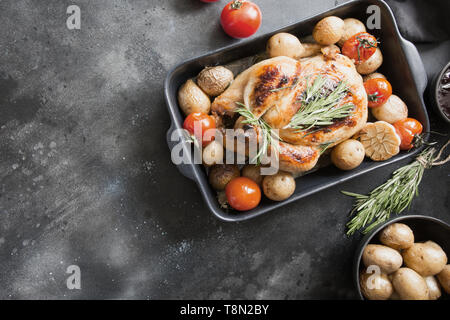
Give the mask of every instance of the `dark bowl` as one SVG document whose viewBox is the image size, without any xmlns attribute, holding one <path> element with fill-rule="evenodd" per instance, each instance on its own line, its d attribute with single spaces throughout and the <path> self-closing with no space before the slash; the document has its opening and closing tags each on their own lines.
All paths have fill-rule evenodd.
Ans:
<svg viewBox="0 0 450 320">
<path fill-rule="evenodd" d="M 442 119 L 448 123 L 450 123 L 450 118 L 446 116 L 439 104 L 438 95 L 439 86 L 444 73 L 450 66 L 450 62 L 443 67 L 443 68 L 435 77 L 433 80 L 430 92 L 431 92 L 431 96 L 433 104 L 433 106 L 437 114 L 441 116 Z"/>
<path fill-rule="evenodd" d="M 450 256 L 450 225 L 443 221 L 433 217 L 418 215 L 408 215 L 406 216 L 396 217 L 380 225 L 365 236 L 362 240 L 356 252 L 353 269 L 354 277 L 354 282 L 359 296 L 362 300 L 366 299 L 362 295 L 359 283 L 359 275 L 361 270 L 363 269 L 361 265 L 361 260 L 364 248 L 369 244 L 381 244 L 378 239 L 379 232 L 387 226 L 396 222 L 400 222 L 409 226 L 413 231 L 415 238 L 415 242 L 421 242 L 430 240 L 439 244 L 446 253 L 449 258 Z M 448 299 L 449 295 L 442 291 L 442 295 L 441 299 Z"/>
</svg>

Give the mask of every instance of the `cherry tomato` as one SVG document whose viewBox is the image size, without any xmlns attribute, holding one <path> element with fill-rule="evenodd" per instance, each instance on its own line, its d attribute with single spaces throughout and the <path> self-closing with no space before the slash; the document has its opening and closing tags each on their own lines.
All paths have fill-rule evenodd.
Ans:
<svg viewBox="0 0 450 320">
<path fill-rule="evenodd" d="M 239 0 L 233 0 L 225 6 L 221 14 L 221 24 L 225 32 L 230 36 L 234 38 L 245 38 L 254 34 L 259 28 L 261 24 L 261 12 L 258 6 L 251 1 Z"/>
<path fill-rule="evenodd" d="M 359 64 L 369 59 L 375 52 L 378 45 L 378 42 L 375 37 L 366 32 L 362 32 L 353 36 L 347 40 L 344 44 L 342 48 L 342 53 L 351 59 L 355 61 L 355 64 Z"/>
<path fill-rule="evenodd" d="M 405 118 L 407 119 L 400 120 L 394 123 L 394 126 L 398 135 L 399 135 L 401 139 L 400 150 L 409 150 L 414 147 L 415 140 L 422 132 L 423 128 L 422 124 L 418 121 L 412 118 Z"/>
<path fill-rule="evenodd" d="M 203 146 L 205 146 L 214 140 L 214 135 L 212 131 L 207 131 L 207 130 L 216 128 L 214 118 L 205 113 L 200 112 L 196 113 L 191 113 L 185 120 L 182 127 L 186 130 L 199 141 L 201 141 Z M 196 123 L 198 127 L 197 132 L 195 131 Z"/>
<path fill-rule="evenodd" d="M 385 103 L 389 98 L 392 94 L 392 88 L 391 84 L 387 80 L 380 78 L 372 78 L 363 83 L 368 97 L 368 106 L 372 108 L 377 107 Z"/>
<path fill-rule="evenodd" d="M 227 185 L 225 190 L 226 194 L 227 200 L 231 207 L 239 211 L 247 211 L 257 207 L 261 199 L 261 191 L 258 185 L 252 180 L 248 178 L 244 177 L 239 177 L 230 181 Z"/>
</svg>

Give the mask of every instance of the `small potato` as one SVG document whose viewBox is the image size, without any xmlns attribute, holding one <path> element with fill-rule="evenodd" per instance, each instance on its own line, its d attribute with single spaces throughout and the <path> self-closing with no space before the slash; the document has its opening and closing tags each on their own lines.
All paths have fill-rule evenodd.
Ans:
<svg viewBox="0 0 450 320">
<path fill-rule="evenodd" d="M 316 25 L 313 31 L 313 36 L 316 42 L 323 45 L 329 45 L 337 43 L 340 40 L 344 33 L 344 21 L 337 17 L 333 16 L 329 16 L 319 21 Z"/>
<path fill-rule="evenodd" d="M 363 81 L 365 82 L 371 79 L 379 78 L 384 79 L 388 79 L 382 74 L 377 72 L 373 72 L 375 73 L 372 73 L 363 77 Z"/>
<path fill-rule="evenodd" d="M 284 172 L 280 170 L 277 174 L 264 177 L 262 185 L 264 193 L 269 199 L 276 201 L 282 201 L 290 197 L 295 191 L 296 183 L 291 173 Z"/>
<path fill-rule="evenodd" d="M 392 283 L 396 292 L 397 292 L 401 299 L 402 300 L 429 300 L 429 290 L 426 281 L 417 273 L 413 270 L 408 268 L 401 268 L 395 272 Z"/>
<path fill-rule="evenodd" d="M 186 116 L 192 113 L 197 112 L 203 112 L 207 114 L 210 112 L 211 103 L 209 98 L 195 83 L 191 78 L 179 89 L 178 96 L 178 100 L 180 107 Z"/>
<path fill-rule="evenodd" d="M 212 187 L 216 190 L 220 191 L 224 190 L 227 184 L 233 179 L 240 176 L 240 172 L 238 166 L 234 165 L 223 164 L 221 165 L 216 165 L 212 166 L 209 172 L 209 181 Z"/>
<path fill-rule="evenodd" d="M 414 244 L 414 235 L 411 229 L 407 225 L 400 223 L 393 223 L 382 230 L 379 236 L 381 243 L 387 246 L 397 250 L 406 249 L 410 247 Z"/>
<path fill-rule="evenodd" d="M 391 124 L 403 119 L 407 118 L 408 114 L 408 109 L 406 105 L 399 97 L 395 95 L 391 95 L 387 101 L 379 107 L 371 108 L 372 113 L 374 117 L 378 120 L 387 122 Z"/>
<path fill-rule="evenodd" d="M 383 61 L 383 56 L 380 49 L 378 48 L 377 48 L 374 54 L 367 60 L 355 66 L 359 74 L 366 75 L 374 72 L 382 65 Z"/>
<path fill-rule="evenodd" d="M 222 144 L 219 142 L 214 140 L 206 146 L 203 150 L 203 163 L 207 166 L 209 166 L 217 164 L 222 164 L 223 162 L 224 150 Z"/>
<path fill-rule="evenodd" d="M 447 294 L 450 294 L 450 264 L 447 264 L 444 268 L 437 276 L 438 279 L 440 284 L 444 290 Z"/>
<path fill-rule="evenodd" d="M 444 268 L 447 263 L 447 257 L 444 251 L 439 245 L 432 241 L 428 241 L 424 243 L 415 243 L 409 248 L 401 252 L 406 266 L 414 270 L 418 273 L 423 277 L 435 275 L 441 272 Z"/>
<path fill-rule="evenodd" d="M 390 274 L 398 270 L 401 266 L 403 262 L 402 257 L 399 252 L 391 248 L 381 245 L 373 244 L 369 244 L 364 248 L 362 259 L 365 266 L 368 267 L 372 265 L 378 266 L 383 273 Z"/>
<path fill-rule="evenodd" d="M 383 273 L 379 274 L 373 274 L 365 272 L 360 273 L 360 285 L 361 291 L 364 297 L 370 300 L 386 300 L 390 298 L 393 293 L 393 287 L 387 275 Z"/>
<path fill-rule="evenodd" d="M 267 52 L 270 57 L 285 56 L 290 57 L 296 59 L 302 56 L 305 50 L 303 46 L 297 37 L 291 34 L 287 33 L 279 33 L 272 36 L 269 40 L 267 44 Z"/>
<path fill-rule="evenodd" d="M 242 170 L 242 176 L 245 177 L 249 178 L 255 182 L 260 186 L 262 185 L 262 182 L 264 178 L 265 177 L 261 175 L 260 166 L 254 165 L 248 164 L 250 165 L 245 165 Z"/>
<path fill-rule="evenodd" d="M 338 43 L 341 48 L 345 42 L 346 41 L 350 38 L 356 34 L 363 32 L 366 32 L 366 28 L 364 24 L 364 23 L 357 19 L 352 18 L 348 18 L 343 20 L 344 22 L 344 29 L 343 34 L 341 38 Z"/>
<path fill-rule="evenodd" d="M 424 278 L 429 290 L 429 299 L 432 300 L 436 300 L 440 298 L 441 296 L 441 292 L 440 287 L 438 282 L 434 276 L 429 276 Z"/>
<path fill-rule="evenodd" d="M 331 160 L 335 166 L 342 170 L 351 170 L 359 166 L 362 162 L 364 160 L 365 154 L 364 146 L 358 140 L 350 139 L 345 141 L 334 147 L 331 153 Z"/>
<path fill-rule="evenodd" d="M 233 80 L 234 76 L 232 72 L 228 69 L 222 66 L 217 66 L 215 67 L 209 67 L 202 70 L 197 77 L 197 83 L 200 88 L 207 94 L 212 97 L 215 97 L 223 93 Z"/>
</svg>

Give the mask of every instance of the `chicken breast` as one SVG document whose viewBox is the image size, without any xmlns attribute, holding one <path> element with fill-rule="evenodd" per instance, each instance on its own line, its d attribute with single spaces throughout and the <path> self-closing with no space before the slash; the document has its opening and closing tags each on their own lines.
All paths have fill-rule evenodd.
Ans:
<svg viewBox="0 0 450 320">
<path fill-rule="evenodd" d="M 359 131 L 365 124 L 367 120 L 367 97 L 363 84 L 362 77 L 358 74 L 352 61 L 343 55 L 336 53 L 325 56 L 319 55 L 298 61 L 284 56 L 268 59 L 254 65 L 240 74 L 225 92 L 214 100 L 212 107 L 212 112 L 218 120 L 219 126 L 223 117 L 234 117 L 237 102 L 243 104 L 258 118 L 262 117 L 271 128 L 279 130 L 279 136 L 281 140 L 277 149 L 280 169 L 295 174 L 310 170 L 316 165 L 324 145 L 333 146 L 349 138 Z M 324 78 L 329 90 L 333 90 L 339 82 L 344 81 L 349 89 L 347 94 L 341 97 L 336 103 L 335 109 L 350 103 L 354 105 L 349 116 L 343 119 L 336 119 L 331 125 L 311 128 L 307 130 L 294 129 L 289 127 L 291 120 L 302 106 L 302 97 L 307 87 L 311 85 L 317 76 Z"/>
</svg>

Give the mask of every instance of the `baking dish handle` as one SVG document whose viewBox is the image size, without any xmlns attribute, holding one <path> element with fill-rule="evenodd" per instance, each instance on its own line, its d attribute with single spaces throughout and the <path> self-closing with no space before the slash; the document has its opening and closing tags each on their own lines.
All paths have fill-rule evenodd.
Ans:
<svg viewBox="0 0 450 320">
<path fill-rule="evenodd" d="M 408 63 L 412 72 L 418 91 L 423 94 L 427 86 L 428 79 L 427 78 L 427 74 L 421 58 L 417 49 L 414 44 L 407 40 L 402 39 L 402 45 L 404 49 Z"/>
<path fill-rule="evenodd" d="M 186 145 L 187 143 L 185 140 L 175 128 L 173 121 L 166 135 L 166 140 L 172 156 L 173 149 L 181 143 L 183 144 L 183 153 L 190 161 L 185 161 L 179 164 L 175 164 L 182 175 L 190 179 L 195 181 L 194 171 L 190 162 L 191 157 L 191 153 L 189 152 L 190 148 Z"/>
</svg>

